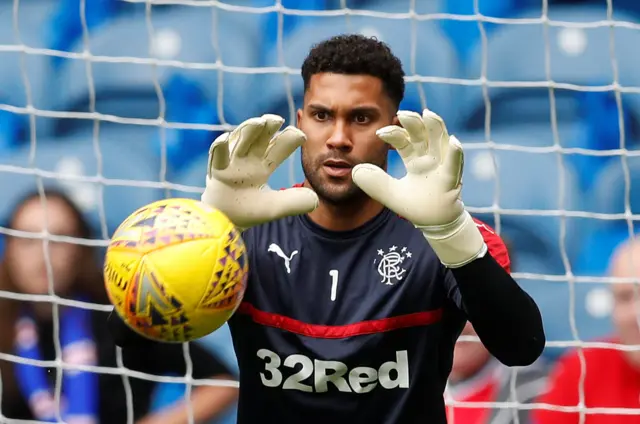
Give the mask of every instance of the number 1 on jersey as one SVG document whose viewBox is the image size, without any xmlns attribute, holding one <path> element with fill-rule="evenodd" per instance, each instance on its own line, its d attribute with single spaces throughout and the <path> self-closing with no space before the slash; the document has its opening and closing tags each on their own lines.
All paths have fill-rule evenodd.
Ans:
<svg viewBox="0 0 640 424">
<path fill-rule="evenodd" d="M 337 290 L 339 271 L 335 269 L 333 269 L 328 272 L 331 277 L 332 282 L 331 283 L 331 301 L 335 301 L 336 300 Z"/>
</svg>

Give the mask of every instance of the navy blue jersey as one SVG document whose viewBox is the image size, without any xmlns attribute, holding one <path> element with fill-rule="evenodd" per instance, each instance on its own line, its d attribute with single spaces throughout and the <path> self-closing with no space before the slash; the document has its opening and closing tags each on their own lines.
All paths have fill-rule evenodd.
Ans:
<svg viewBox="0 0 640 424">
<path fill-rule="evenodd" d="M 451 272 L 442 265 L 419 230 L 387 209 L 357 230 L 339 232 L 324 230 L 305 216 L 290 217 L 252 228 L 242 234 L 248 249 L 250 275 L 243 303 L 229 323 L 240 368 L 240 392 L 238 423 L 336 423 L 421 424 L 446 422 L 443 393 L 452 364 L 453 348 L 466 320 L 460 295 Z M 503 242 L 487 226 L 478 222 L 493 256 L 501 265 L 508 267 L 508 257 Z"/>
</svg>

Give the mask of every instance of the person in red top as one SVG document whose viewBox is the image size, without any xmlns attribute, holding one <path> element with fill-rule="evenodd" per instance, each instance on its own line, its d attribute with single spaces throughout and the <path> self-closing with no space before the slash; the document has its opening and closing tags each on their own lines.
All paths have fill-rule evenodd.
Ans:
<svg viewBox="0 0 640 424">
<path fill-rule="evenodd" d="M 554 406 L 556 410 L 537 409 L 534 414 L 534 423 L 539 424 L 567 424 L 571 423 L 598 424 L 617 424 L 640 423 L 640 415 L 617 413 L 613 408 L 640 409 L 640 351 L 623 351 L 619 349 L 603 348 L 583 348 L 585 367 L 583 372 L 579 352 L 575 350 L 568 353 L 560 360 L 550 376 L 548 390 L 536 401 Z M 638 315 L 640 299 L 632 283 L 611 284 L 614 299 L 613 318 L 616 333 L 607 341 L 624 345 L 640 345 L 640 329 L 638 325 Z M 620 278 L 640 278 L 640 241 L 629 241 L 619 246 L 612 258 L 610 268 L 612 276 Z M 571 411 L 559 411 L 557 407 L 577 407 L 580 399 L 581 377 L 584 373 L 584 422 L 580 418 L 580 413 L 575 409 Z M 589 411 L 594 408 L 612 409 L 608 412 Z"/>
<path fill-rule="evenodd" d="M 520 404 L 532 403 L 545 387 L 547 369 L 543 361 L 539 361 L 529 366 L 512 370 L 506 367 L 493 357 L 483 344 L 476 341 L 458 340 L 454 352 L 454 360 L 447 387 L 447 394 L 454 402 L 478 403 L 516 402 Z M 447 410 L 447 420 L 451 423 L 476 424 L 503 424 L 514 423 L 525 424 L 530 423 L 530 408 L 519 408 L 515 414 L 512 408 L 492 408 L 448 405 Z M 467 322 L 462 332 L 462 336 L 477 336 L 472 324 Z"/>
</svg>

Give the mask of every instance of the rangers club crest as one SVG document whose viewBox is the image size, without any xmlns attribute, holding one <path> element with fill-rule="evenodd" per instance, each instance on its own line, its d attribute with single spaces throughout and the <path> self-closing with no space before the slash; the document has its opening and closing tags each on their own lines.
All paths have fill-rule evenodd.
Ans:
<svg viewBox="0 0 640 424">
<path fill-rule="evenodd" d="M 405 247 L 400 248 L 397 246 L 393 245 L 385 252 L 382 248 L 377 251 L 378 256 L 374 261 L 374 265 L 376 265 L 378 274 L 382 277 L 381 282 L 387 285 L 394 285 L 399 282 L 402 281 L 407 271 L 404 263 L 412 257 L 412 253 Z"/>
</svg>

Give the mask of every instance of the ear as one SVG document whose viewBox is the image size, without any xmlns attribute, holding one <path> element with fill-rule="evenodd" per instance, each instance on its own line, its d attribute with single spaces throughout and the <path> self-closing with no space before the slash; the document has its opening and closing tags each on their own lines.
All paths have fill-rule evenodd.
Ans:
<svg viewBox="0 0 640 424">
<path fill-rule="evenodd" d="M 302 109 L 298 109 L 296 113 L 296 127 L 300 129 L 300 123 L 302 119 L 303 114 L 303 110 Z"/>
</svg>

